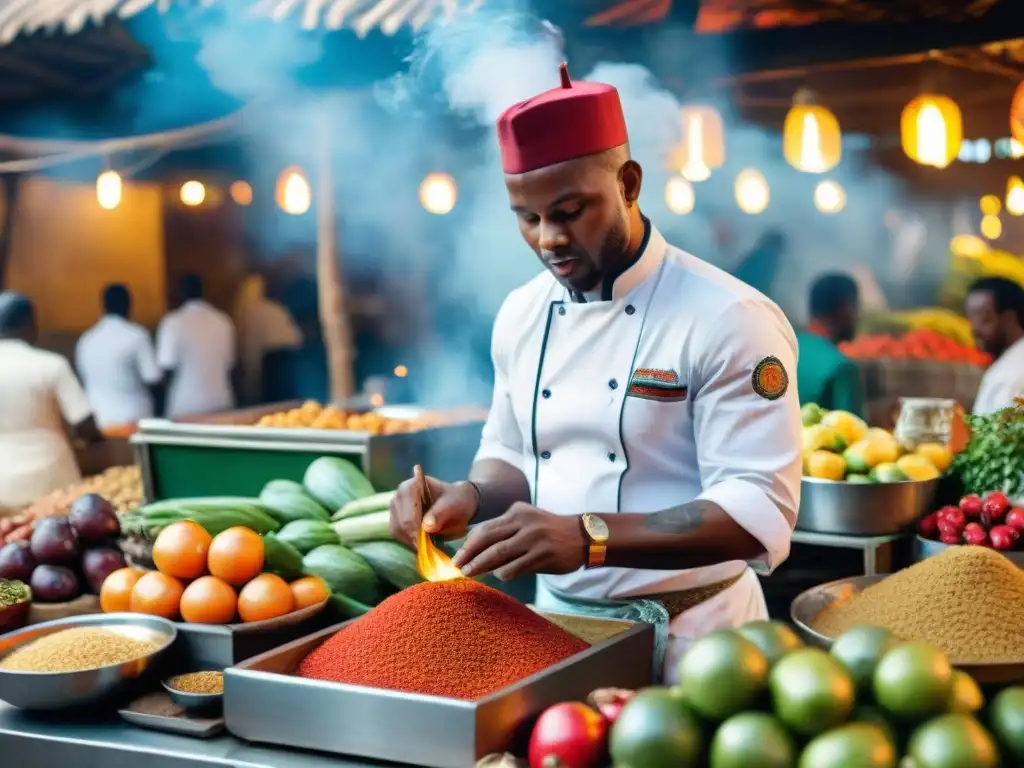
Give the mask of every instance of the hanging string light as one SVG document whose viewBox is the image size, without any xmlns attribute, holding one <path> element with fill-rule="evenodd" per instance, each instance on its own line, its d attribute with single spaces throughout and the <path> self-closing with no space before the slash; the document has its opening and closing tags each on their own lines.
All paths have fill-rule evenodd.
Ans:
<svg viewBox="0 0 1024 768">
<path fill-rule="evenodd" d="M 428 212 L 438 215 L 448 214 L 455 206 L 457 199 L 457 188 L 451 176 L 443 173 L 431 173 L 426 176 L 421 183 L 419 191 L 419 197 L 421 204 Z"/>
<path fill-rule="evenodd" d="M 800 171 L 811 173 L 824 173 L 834 168 L 841 160 L 841 130 L 837 119 L 831 111 L 817 103 L 816 97 L 810 90 L 802 89 L 794 96 L 794 103 L 786 115 L 783 128 L 783 142 L 784 156 L 790 165 Z"/>
<path fill-rule="evenodd" d="M 825 180 L 815 186 L 814 195 L 814 202 L 817 209 L 821 212 L 827 214 L 835 214 L 840 212 L 845 208 L 846 200 L 846 194 L 844 189 L 837 181 Z"/>
<path fill-rule="evenodd" d="M 230 196 L 235 203 L 240 206 L 247 206 L 251 204 L 253 200 L 253 192 L 251 186 L 245 181 L 240 180 L 232 183 L 229 189 Z"/>
<path fill-rule="evenodd" d="M 117 172 L 111 170 L 107 170 L 97 176 L 96 188 L 97 200 L 100 207 L 107 210 L 111 210 L 117 207 L 121 201 L 122 197 L 122 180 L 120 176 Z"/>
<path fill-rule="evenodd" d="M 756 169 L 748 168 L 740 172 L 736 178 L 734 190 L 737 203 L 740 209 L 745 213 L 753 215 L 760 214 L 767 208 L 770 198 L 770 190 L 767 181 L 762 173 Z"/>
<path fill-rule="evenodd" d="M 1007 213 L 1013 216 L 1019 216 L 1024 215 L 1024 182 L 1019 176 L 1011 176 L 1008 181 L 1005 202 L 1005 208 Z"/>
<path fill-rule="evenodd" d="M 687 179 L 680 176 L 671 176 L 666 183 L 665 192 L 665 199 L 666 205 L 671 212 L 678 215 L 689 214 L 693 210 L 695 203 L 695 194 L 693 185 Z"/>
<path fill-rule="evenodd" d="M 961 112 L 956 102 L 945 96 L 933 94 L 922 94 L 906 105 L 901 116 L 901 144 L 907 156 L 919 164 L 939 168 L 946 168 L 959 154 L 963 137 L 962 118 Z"/>
<path fill-rule="evenodd" d="M 278 205 L 284 212 L 293 215 L 300 215 L 306 213 L 311 205 L 311 189 L 308 181 L 300 168 L 293 166 L 284 170 L 277 181 L 275 198 Z"/>
</svg>

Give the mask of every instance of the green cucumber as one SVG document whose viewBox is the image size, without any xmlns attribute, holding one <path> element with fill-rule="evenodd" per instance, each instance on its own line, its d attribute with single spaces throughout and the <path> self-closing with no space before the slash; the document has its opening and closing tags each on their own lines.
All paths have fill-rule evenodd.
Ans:
<svg viewBox="0 0 1024 768">
<path fill-rule="evenodd" d="M 330 513 L 308 494 L 301 484 L 286 480 L 273 480 L 266 485 L 260 494 L 259 501 L 267 508 L 267 512 L 283 525 L 298 520 L 307 519 L 320 520 L 324 522 L 330 522 Z"/>
<path fill-rule="evenodd" d="M 263 534 L 264 552 L 264 561 L 265 569 L 290 582 L 303 576 L 303 554 L 289 544 L 279 539 L 273 532 Z"/>
<path fill-rule="evenodd" d="M 425 580 L 419 573 L 415 552 L 401 544 L 393 541 L 371 541 L 353 545 L 352 550 L 367 560 L 380 578 L 398 589 L 404 589 Z"/>
<path fill-rule="evenodd" d="M 303 559 L 304 571 L 308 574 L 318 576 L 326 582 L 333 594 L 346 596 L 364 604 L 374 604 L 379 597 L 380 585 L 378 577 L 367 561 L 347 547 L 335 544 L 320 546 L 307 553 Z"/>
<path fill-rule="evenodd" d="M 340 543 L 347 546 L 363 542 L 387 540 L 391 539 L 389 510 L 382 510 L 341 520 L 331 524 L 332 529 Z"/>
<path fill-rule="evenodd" d="M 349 502 L 336 511 L 331 518 L 332 522 L 377 511 L 389 509 L 391 502 L 396 494 L 395 490 L 375 494 Z"/>
<path fill-rule="evenodd" d="M 375 491 L 368 479 L 352 462 L 336 457 L 328 456 L 317 459 L 310 464 L 304 475 L 303 484 L 312 497 L 329 510 L 336 510 L 353 500 L 373 495 Z"/>
<path fill-rule="evenodd" d="M 277 538 L 293 547 L 303 555 L 318 547 L 329 544 L 339 544 L 339 539 L 329 523 L 318 520 L 297 520 L 287 524 L 277 532 Z"/>
</svg>

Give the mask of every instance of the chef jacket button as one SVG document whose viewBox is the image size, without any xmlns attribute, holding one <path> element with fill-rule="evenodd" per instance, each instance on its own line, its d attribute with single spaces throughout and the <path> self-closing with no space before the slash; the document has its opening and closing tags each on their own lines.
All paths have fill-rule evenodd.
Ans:
<svg viewBox="0 0 1024 768">
<path fill-rule="evenodd" d="M 625 313 L 628 315 L 632 315 L 635 313 L 635 309 L 633 305 L 627 305 L 625 308 Z"/>
<path fill-rule="evenodd" d="M 608 383 L 609 388 L 613 390 L 617 389 L 618 385 L 618 383 L 616 379 L 611 379 Z"/>
<path fill-rule="evenodd" d="M 550 451 L 545 450 L 540 454 L 542 459 L 548 459 L 552 456 L 551 455 Z"/>
<path fill-rule="evenodd" d="M 566 313 L 566 311 L 565 307 L 559 307 L 558 312 L 559 315 L 563 315 L 563 317 Z"/>
<path fill-rule="evenodd" d="M 542 392 L 542 397 L 546 399 L 551 397 L 552 392 L 548 389 L 544 389 Z"/>
<path fill-rule="evenodd" d="M 609 452 L 608 455 L 608 460 L 613 463 L 616 459 L 616 454 L 613 452 Z"/>
</svg>

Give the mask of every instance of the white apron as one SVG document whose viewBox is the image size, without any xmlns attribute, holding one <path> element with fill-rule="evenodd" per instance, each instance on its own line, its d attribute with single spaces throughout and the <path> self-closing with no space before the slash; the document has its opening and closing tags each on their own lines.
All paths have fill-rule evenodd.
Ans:
<svg viewBox="0 0 1024 768">
<path fill-rule="evenodd" d="M 796 360 L 795 336 L 779 309 L 749 286 L 669 245 L 653 229 L 639 261 L 616 281 L 611 300 L 576 303 L 550 275 L 542 275 L 510 296 L 494 324 L 495 398 L 477 459 L 498 458 L 517 465 L 528 479 L 536 506 L 561 515 L 647 513 L 701 498 L 717 503 L 766 546 L 764 556 L 753 566 L 766 571 L 785 559 L 799 501 L 801 431 L 795 382 L 777 401 L 758 396 L 750 382 L 757 363 L 772 355 L 792 374 Z M 540 578 L 538 607 L 567 610 L 566 599 L 619 600 L 704 587 L 744 573 L 737 583 L 702 604 L 673 618 L 667 628 L 663 674 L 670 680 L 679 657 L 693 637 L 721 628 L 732 628 L 768 615 L 758 580 L 743 561 L 684 571 L 602 568 Z M 675 377 L 678 386 L 665 396 L 649 397 L 636 383 L 646 376 Z"/>
</svg>

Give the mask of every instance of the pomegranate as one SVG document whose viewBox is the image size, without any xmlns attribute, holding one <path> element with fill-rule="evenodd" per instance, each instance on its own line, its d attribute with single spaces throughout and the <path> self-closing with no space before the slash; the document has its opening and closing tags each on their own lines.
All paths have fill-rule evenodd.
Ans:
<svg viewBox="0 0 1024 768">
<path fill-rule="evenodd" d="M 989 542 L 988 534 L 983 526 L 977 522 L 967 523 L 964 529 L 963 537 L 966 544 L 979 546 L 987 546 Z"/>
<path fill-rule="evenodd" d="M 961 538 L 959 534 L 950 534 L 942 533 L 939 537 L 939 541 L 944 544 L 951 545 L 958 545 L 962 543 Z"/>
<path fill-rule="evenodd" d="M 937 522 L 937 526 L 941 534 L 960 536 L 967 522 L 967 519 L 963 512 L 957 509 L 952 509 L 944 516 L 940 516 Z"/>
<path fill-rule="evenodd" d="M 996 525 L 990 530 L 989 534 L 993 547 L 998 550 L 1004 551 L 1011 550 L 1015 545 L 1020 536 L 1020 532 L 1013 528 L 1007 525 Z"/>
<path fill-rule="evenodd" d="M 968 517 L 980 517 L 982 510 L 982 501 L 980 497 L 974 494 L 963 496 L 959 504 L 959 509 L 963 511 Z"/>
<path fill-rule="evenodd" d="M 587 703 L 599 712 L 608 721 L 610 725 L 614 725 L 625 704 L 635 695 L 635 691 L 624 689 L 610 688 L 596 689 L 589 695 Z"/>
<path fill-rule="evenodd" d="M 598 711 L 580 702 L 563 702 L 550 707 L 541 714 L 532 731 L 528 751 L 529 768 L 596 768 L 602 764 L 606 756 L 606 745 L 608 722 Z"/>
<path fill-rule="evenodd" d="M 1009 508 L 1009 501 L 1006 495 L 1001 492 L 992 492 L 987 495 L 982 503 L 982 521 L 989 526 L 997 524 L 1007 512 Z"/>
<path fill-rule="evenodd" d="M 919 535 L 924 538 L 933 540 L 937 538 L 938 534 L 938 525 L 939 513 L 935 512 L 926 516 L 919 521 L 917 527 Z"/>
<path fill-rule="evenodd" d="M 1005 519 L 1005 524 L 1014 528 L 1020 531 L 1024 531 L 1024 507 L 1012 507 L 1007 513 Z"/>
</svg>

